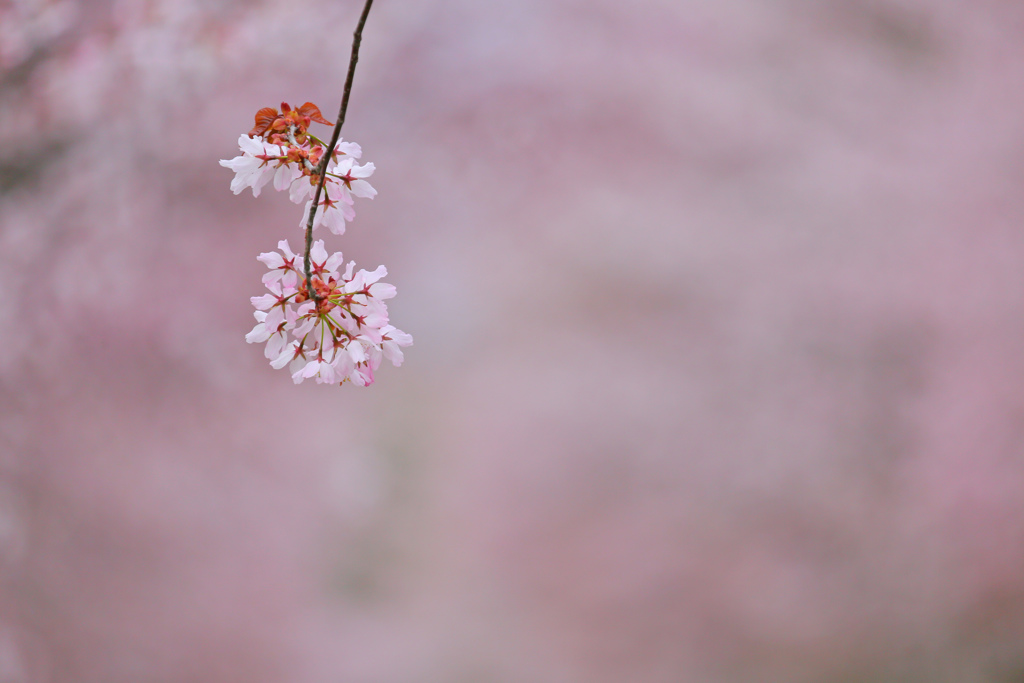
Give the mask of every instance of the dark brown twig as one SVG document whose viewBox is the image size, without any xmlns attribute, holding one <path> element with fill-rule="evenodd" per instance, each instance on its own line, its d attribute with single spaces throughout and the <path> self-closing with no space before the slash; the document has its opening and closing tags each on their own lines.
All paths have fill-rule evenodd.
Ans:
<svg viewBox="0 0 1024 683">
<path fill-rule="evenodd" d="M 311 282 L 311 259 L 310 255 L 314 220 L 326 179 L 326 169 L 335 149 L 346 114 L 356 67 L 363 29 L 372 4 L 374 0 L 367 0 L 354 33 L 351 56 L 338 117 L 328 146 L 317 168 L 319 178 L 307 222 L 305 236 L 304 272 L 306 277 L 307 293 L 318 305 L 322 297 L 313 288 Z"/>
</svg>

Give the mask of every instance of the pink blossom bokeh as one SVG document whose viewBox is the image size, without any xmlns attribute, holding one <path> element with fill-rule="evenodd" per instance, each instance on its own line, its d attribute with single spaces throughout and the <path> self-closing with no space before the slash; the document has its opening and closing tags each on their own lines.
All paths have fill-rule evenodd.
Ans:
<svg viewBox="0 0 1024 683">
<path fill-rule="evenodd" d="M 1024 19 L 1024 5 L 1010 0 L 717 0 L 523 0 L 513 3 L 378 0 L 369 19 L 344 136 L 362 144 L 379 192 L 335 246 L 367 269 L 385 262 L 399 295 L 389 302 L 394 322 L 417 338 L 401 369 L 383 368 L 372 388 L 295 385 L 244 341 L 264 267 L 255 258 L 284 238 L 299 241 L 297 208 L 281 196 L 233 196 L 223 167 L 259 107 L 312 100 L 334 117 L 361 2 L 258 0 L 6 0 L 0 9 L 0 503 L 0 683 L 351 682 L 677 683 L 879 681 L 960 683 L 1024 681 Z"/>
</svg>

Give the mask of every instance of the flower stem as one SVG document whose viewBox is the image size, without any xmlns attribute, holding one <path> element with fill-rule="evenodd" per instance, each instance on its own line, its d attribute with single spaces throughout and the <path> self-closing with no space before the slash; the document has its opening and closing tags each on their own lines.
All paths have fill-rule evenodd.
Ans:
<svg viewBox="0 0 1024 683">
<path fill-rule="evenodd" d="M 326 179 L 326 169 L 336 146 L 346 114 L 356 67 L 363 29 L 371 7 L 374 0 L 367 0 L 353 35 L 353 42 L 349 66 L 338 116 L 330 141 L 317 169 L 319 177 L 306 226 L 305 241 L 304 268 L 308 295 L 319 304 L 321 297 L 314 290 L 311 283 L 310 256 L 314 220 Z"/>
</svg>

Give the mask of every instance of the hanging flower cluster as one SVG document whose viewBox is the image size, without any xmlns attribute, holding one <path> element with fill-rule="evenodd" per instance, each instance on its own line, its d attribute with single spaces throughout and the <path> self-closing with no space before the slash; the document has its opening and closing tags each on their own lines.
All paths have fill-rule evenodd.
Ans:
<svg viewBox="0 0 1024 683">
<path fill-rule="evenodd" d="M 318 383 L 370 385 L 384 357 L 398 367 L 403 361 L 402 347 L 412 345 L 412 337 L 390 325 L 385 300 L 396 296 L 395 286 L 380 281 L 388 272 L 383 265 L 373 271 L 355 270 L 355 262 L 349 262 L 342 273 L 343 253 L 328 254 L 322 240 L 312 243 L 309 233 L 324 224 L 335 235 L 343 235 L 347 223 L 355 217 L 354 198 L 373 198 L 377 192 L 366 179 L 374 172 L 374 164 L 356 164 L 362 153 L 358 144 L 338 140 L 332 149 L 308 130 L 312 122 L 328 124 L 316 106 L 308 102 L 295 109 L 282 102 L 281 111 L 267 107 L 256 113 L 254 129 L 239 138 L 240 156 L 219 162 L 236 173 L 230 188 L 236 194 L 249 187 L 257 197 L 265 186 L 271 183 L 276 191 L 287 191 L 292 202 L 306 204 L 300 227 L 307 227 L 306 253 L 293 254 L 286 239 L 278 243 L 279 252 L 263 253 L 257 258 L 270 269 L 262 279 L 269 293 L 251 299 L 257 324 L 246 337 L 248 343 L 266 343 L 265 355 L 276 370 L 289 365 L 295 384 L 312 377 Z M 322 168 L 325 173 L 322 190 L 314 212 L 313 204 Z"/>
<path fill-rule="evenodd" d="M 231 188 L 236 195 L 249 186 L 257 198 L 264 186 L 272 182 L 276 191 L 288 190 L 290 199 L 296 204 L 306 202 L 304 217 L 299 224 L 303 228 L 312 205 L 314 191 L 319 178 L 317 170 L 328 145 L 307 130 L 312 121 L 328 124 L 316 106 L 308 102 L 295 110 L 283 102 L 281 114 L 274 108 L 263 108 L 256 115 L 256 124 L 250 132 L 239 137 L 241 155 L 230 160 L 221 160 L 220 164 L 236 172 Z M 377 191 L 365 180 L 376 170 L 372 162 L 361 166 L 356 163 L 363 153 L 357 143 L 338 141 L 328 162 L 325 181 L 314 219 L 313 230 L 324 224 L 336 235 L 344 235 L 346 223 L 355 217 L 354 197 L 373 198 Z"/>
</svg>

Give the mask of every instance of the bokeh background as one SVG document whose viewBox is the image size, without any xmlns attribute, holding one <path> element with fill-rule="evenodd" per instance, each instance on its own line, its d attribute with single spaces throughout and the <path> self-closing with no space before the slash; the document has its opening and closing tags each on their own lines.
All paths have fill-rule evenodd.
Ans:
<svg viewBox="0 0 1024 683">
<path fill-rule="evenodd" d="M 299 240 L 299 209 L 280 194 L 233 196 L 219 159 L 232 157 L 257 108 L 313 100 L 334 118 L 360 4 L 354 0 L 0 0 L 0 683 L 410 683 L 1024 682 L 1024 6 L 1016 0 L 518 0 L 378 0 L 369 18 L 344 137 L 361 142 L 380 194 L 333 245 L 368 269 L 385 262 L 398 289 L 391 319 L 417 339 L 401 369 L 384 368 L 370 389 L 295 385 L 244 341 L 264 267 L 254 258 L 283 238 Z"/>
</svg>

